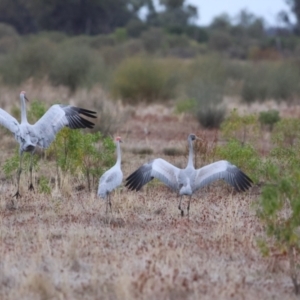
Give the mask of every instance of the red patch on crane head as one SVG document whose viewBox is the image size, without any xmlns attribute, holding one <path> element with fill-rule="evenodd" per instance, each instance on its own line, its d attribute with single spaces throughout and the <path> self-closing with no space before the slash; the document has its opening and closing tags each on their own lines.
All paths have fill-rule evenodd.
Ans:
<svg viewBox="0 0 300 300">
<path fill-rule="evenodd" d="M 24 99 L 29 102 L 28 98 L 26 96 L 26 92 L 25 91 L 21 91 L 20 96 L 24 96 Z"/>
<path fill-rule="evenodd" d="M 119 136 L 115 138 L 115 141 L 122 142 L 122 140 L 120 136 Z"/>
</svg>

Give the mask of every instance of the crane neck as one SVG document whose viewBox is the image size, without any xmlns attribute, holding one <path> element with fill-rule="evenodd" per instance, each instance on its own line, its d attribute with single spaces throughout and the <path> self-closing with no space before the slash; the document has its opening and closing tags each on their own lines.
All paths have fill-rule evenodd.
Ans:
<svg viewBox="0 0 300 300">
<path fill-rule="evenodd" d="M 120 142 L 118 141 L 116 142 L 117 154 L 117 160 L 116 165 L 119 165 L 120 167 L 121 163 L 121 155 Z"/>
<path fill-rule="evenodd" d="M 193 160 L 193 143 L 191 139 L 188 139 L 189 151 L 188 163 L 187 167 L 194 167 Z"/>
<path fill-rule="evenodd" d="M 27 119 L 26 106 L 25 99 L 24 95 L 22 95 L 20 96 L 21 106 L 21 123 L 27 123 Z"/>
</svg>

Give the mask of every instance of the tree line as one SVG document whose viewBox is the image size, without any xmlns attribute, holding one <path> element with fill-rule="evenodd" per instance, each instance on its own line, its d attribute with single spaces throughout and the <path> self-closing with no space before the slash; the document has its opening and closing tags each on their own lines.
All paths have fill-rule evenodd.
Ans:
<svg viewBox="0 0 300 300">
<path fill-rule="evenodd" d="M 51 0 L 0 0 L 0 22 L 6 23 L 12 26 L 21 34 L 36 33 L 42 31 L 59 31 L 73 35 L 86 34 L 90 35 L 111 33 L 118 27 L 123 27 L 129 23 L 136 24 L 136 26 L 146 24 L 156 26 L 188 26 L 197 16 L 197 7 L 186 4 L 184 0 L 160 0 L 159 4 L 163 9 L 158 9 L 155 5 L 153 0 Z M 141 10 L 143 10 L 147 12 L 142 22 Z"/>
</svg>

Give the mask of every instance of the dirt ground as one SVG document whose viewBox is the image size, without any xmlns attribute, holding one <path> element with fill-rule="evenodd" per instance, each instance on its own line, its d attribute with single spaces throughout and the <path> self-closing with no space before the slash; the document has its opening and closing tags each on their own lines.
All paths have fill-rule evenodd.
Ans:
<svg viewBox="0 0 300 300">
<path fill-rule="evenodd" d="M 27 191 L 27 176 L 22 176 L 22 197 L 17 202 L 17 209 L 11 209 L 10 203 L 16 187 L 3 179 L 0 183 L 0 299 L 296 299 L 289 274 L 287 257 L 274 253 L 269 257 L 262 257 L 257 246 L 257 240 L 263 236 L 262 226 L 255 215 L 253 204 L 259 196 L 260 189 L 255 187 L 244 193 L 238 194 L 222 182 L 218 182 L 197 192 L 192 199 L 190 217 L 181 217 L 177 207 L 179 198 L 165 186 L 156 181 L 150 183 L 139 192 L 130 192 L 123 186 L 112 195 L 113 209 L 111 214 L 105 215 L 105 202 L 86 190 L 76 191 L 72 177 L 62 190 L 54 186 L 51 196 Z M 122 145 L 122 168 L 125 177 L 146 161 L 159 156 L 180 167 L 186 167 L 187 155 L 165 156 L 162 149 L 173 147 L 180 149 L 185 153 L 187 136 L 192 132 L 204 136 L 211 142 L 217 132 L 201 130 L 196 122 L 184 116 L 174 116 L 167 106 L 137 110 L 117 132 L 124 141 Z M 151 148 L 152 152 L 146 155 L 136 149 Z"/>
</svg>

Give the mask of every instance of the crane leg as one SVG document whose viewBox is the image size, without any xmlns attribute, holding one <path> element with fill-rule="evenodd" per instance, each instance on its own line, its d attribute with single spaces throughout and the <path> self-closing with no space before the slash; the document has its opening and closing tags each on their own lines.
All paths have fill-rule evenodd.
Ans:
<svg viewBox="0 0 300 300">
<path fill-rule="evenodd" d="M 184 212 L 182 208 L 181 207 L 181 203 L 183 195 L 182 197 L 181 195 L 179 203 L 178 208 L 181 212 L 181 216 L 183 217 L 184 216 Z"/>
<path fill-rule="evenodd" d="M 106 208 L 106 215 L 108 212 L 108 205 L 110 208 L 110 210 L 112 214 L 112 209 L 110 197 L 110 194 L 107 195 Z"/>
<path fill-rule="evenodd" d="M 189 213 L 191 200 L 192 196 L 190 196 L 189 199 L 187 209 L 187 215 L 189 218 Z"/>
<path fill-rule="evenodd" d="M 111 196 L 109 193 L 109 203 L 110 211 L 112 214 L 112 207 L 111 200 Z"/>
<path fill-rule="evenodd" d="M 12 197 L 20 198 L 18 197 L 22 197 L 21 196 L 19 192 L 19 189 L 20 177 L 22 170 L 22 163 L 23 153 L 21 153 L 20 156 L 20 162 L 17 174 L 17 191 L 15 195 Z"/>
<path fill-rule="evenodd" d="M 33 190 L 34 192 L 34 188 L 32 182 L 32 178 L 33 162 L 33 153 L 31 153 L 30 166 L 29 171 L 30 169 L 30 184 L 28 189 L 31 191 Z"/>
</svg>

